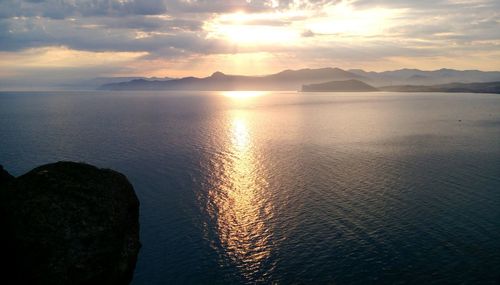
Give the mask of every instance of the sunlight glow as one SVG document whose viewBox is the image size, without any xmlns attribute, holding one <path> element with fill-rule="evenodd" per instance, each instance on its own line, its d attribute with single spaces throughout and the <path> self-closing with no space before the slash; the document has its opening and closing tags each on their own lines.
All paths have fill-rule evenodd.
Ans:
<svg viewBox="0 0 500 285">
<path fill-rule="evenodd" d="M 397 14 L 397 11 L 393 10 L 377 8 L 366 10 L 356 10 L 347 4 L 339 4 L 329 7 L 325 12 L 328 17 L 320 17 L 307 22 L 305 24 L 307 28 L 315 33 L 326 35 L 340 34 L 354 36 L 360 36 L 375 35 L 381 33 L 388 25 L 389 19 Z"/>
<path fill-rule="evenodd" d="M 224 14 L 217 17 L 205 25 L 209 38 L 223 39 L 238 46 L 249 47 L 256 47 L 268 45 L 281 45 L 286 46 L 292 44 L 299 45 L 304 43 L 303 31 L 309 31 L 314 35 L 325 37 L 341 35 L 349 37 L 375 35 L 382 33 L 389 25 L 392 19 L 402 11 L 395 9 L 374 8 L 363 10 L 355 9 L 351 4 L 342 2 L 337 4 L 324 6 L 321 11 L 294 9 L 285 12 L 263 13 L 246 13 L 239 11 L 235 13 Z"/>
<path fill-rule="evenodd" d="M 298 35 L 295 32 L 283 27 L 255 26 L 239 25 L 223 25 L 218 28 L 218 32 L 226 38 L 235 43 L 249 45 L 255 45 L 286 42 L 295 41 L 298 39 Z"/>
<path fill-rule="evenodd" d="M 243 100 L 256 97 L 262 96 L 266 94 L 268 92 L 264 91 L 223 91 L 221 94 L 226 97 L 227 97 L 238 100 Z"/>
<path fill-rule="evenodd" d="M 204 28 L 209 31 L 209 38 L 215 38 L 224 39 L 234 44 L 249 46 L 260 46 L 270 44 L 288 44 L 297 42 L 300 38 L 300 30 L 294 29 L 287 25 L 283 25 L 280 21 L 291 15 L 280 13 L 271 13 L 249 14 L 241 12 L 236 13 L 221 15 Z"/>
<path fill-rule="evenodd" d="M 245 150 L 248 146 L 250 141 L 249 132 L 245 121 L 239 118 L 235 118 L 233 122 L 233 144 L 235 148 L 241 151 L 241 150 Z"/>
</svg>

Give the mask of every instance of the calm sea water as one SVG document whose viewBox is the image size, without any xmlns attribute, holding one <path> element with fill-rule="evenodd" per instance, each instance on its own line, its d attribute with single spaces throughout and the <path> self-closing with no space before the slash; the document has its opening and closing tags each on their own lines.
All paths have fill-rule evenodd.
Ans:
<svg viewBox="0 0 500 285">
<path fill-rule="evenodd" d="M 0 93 L 0 163 L 14 175 L 20 175 L 38 165 L 61 160 L 83 161 L 102 167 L 113 168 L 127 175 L 137 192 L 141 202 L 141 238 L 143 243 L 133 284 L 239 284 L 243 283 L 312 284 L 360 284 L 387 283 L 442 284 L 498 284 L 500 280 L 500 96 L 483 94 L 329 93 L 320 94 L 244 92 L 73 92 L 69 93 Z"/>
</svg>

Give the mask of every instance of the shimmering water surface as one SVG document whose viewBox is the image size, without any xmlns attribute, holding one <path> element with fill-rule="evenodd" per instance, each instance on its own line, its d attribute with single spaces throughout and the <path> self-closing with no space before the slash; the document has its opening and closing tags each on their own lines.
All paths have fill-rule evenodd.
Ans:
<svg viewBox="0 0 500 285">
<path fill-rule="evenodd" d="M 434 283 L 475 284 L 498 284 L 500 280 L 500 96 L 483 94 L 340 93 L 220 92 L 74 92 L 70 93 L 0 93 L 0 163 L 13 174 L 19 175 L 41 164 L 62 160 L 84 161 L 98 166 L 116 169 L 129 177 L 141 201 L 141 236 L 143 245 L 132 284 L 239 284 L 243 283 L 312 284 Z"/>
</svg>

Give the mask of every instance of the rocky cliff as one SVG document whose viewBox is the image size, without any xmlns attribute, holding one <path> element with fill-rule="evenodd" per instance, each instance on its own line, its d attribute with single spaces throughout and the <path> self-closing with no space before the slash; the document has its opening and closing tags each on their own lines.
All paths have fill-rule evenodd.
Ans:
<svg viewBox="0 0 500 285">
<path fill-rule="evenodd" d="M 85 284 L 128 284 L 132 277 L 140 246 L 139 237 L 139 202 L 132 186 L 124 175 L 108 169 L 99 169 L 88 164 L 69 162 L 59 162 L 38 167 L 19 177 L 15 178 L 0 167 L 0 225 L 2 229 L 2 237 L 1 244 L 7 266 L 3 268 L 2 284 Z"/>
</svg>

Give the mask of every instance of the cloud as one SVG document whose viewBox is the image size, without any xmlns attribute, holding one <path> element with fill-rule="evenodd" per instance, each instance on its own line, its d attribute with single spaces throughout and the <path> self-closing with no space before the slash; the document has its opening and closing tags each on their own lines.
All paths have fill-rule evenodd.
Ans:
<svg viewBox="0 0 500 285">
<path fill-rule="evenodd" d="M 363 67 L 369 62 L 379 62 L 384 69 L 383 61 L 390 63 L 395 57 L 400 62 L 418 67 L 419 59 L 446 58 L 452 63 L 454 58 L 466 65 L 464 59 L 469 59 L 469 68 L 489 68 L 495 64 L 500 67 L 499 59 L 488 59 L 488 55 L 498 53 L 500 42 L 500 1 L 493 0 L 310 0 L 80 0 L 0 0 L 0 53 L 0 61 L 17 54 L 26 56 L 25 51 L 42 50 L 47 47 L 94 53 L 132 53 L 140 55 L 128 61 L 113 62 L 114 68 L 98 68 L 102 73 L 120 70 L 127 70 L 127 66 L 162 62 L 165 66 L 157 68 L 166 73 L 165 65 L 171 67 L 176 63 L 186 65 L 186 61 L 202 61 L 206 58 L 255 58 L 243 55 L 259 54 L 259 58 L 276 61 L 275 68 L 281 68 L 281 62 L 299 65 L 299 60 L 303 60 L 302 67 L 319 63 L 330 65 L 338 63 Z M 31 75 L 28 67 L 16 73 Z M 238 33 L 238 26 L 243 26 L 246 34 Z M 192 73 L 209 72 L 192 69 Z M 7 64 L 6 69 L 15 69 Z M 64 73 L 53 73 L 60 77 Z M 77 65 L 70 68 L 78 69 Z"/>
<path fill-rule="evenodd" d="M 106 0 L 81 0 L 77 1 L 63 0 L 42 0 L 38 1 L 8 0 L 4 0 L 0 2 L 0 17 L 6 18 L 11 17 L 46 17 L 54 19 L 64 19 L 68 17 L 81 16 L 85 17 L 92 16 L 114 16 L 137 15 L 158 15 L 167 12 L 166 1 L 160 0 L 134 0 L 130 1 Z"/>
</svg>

